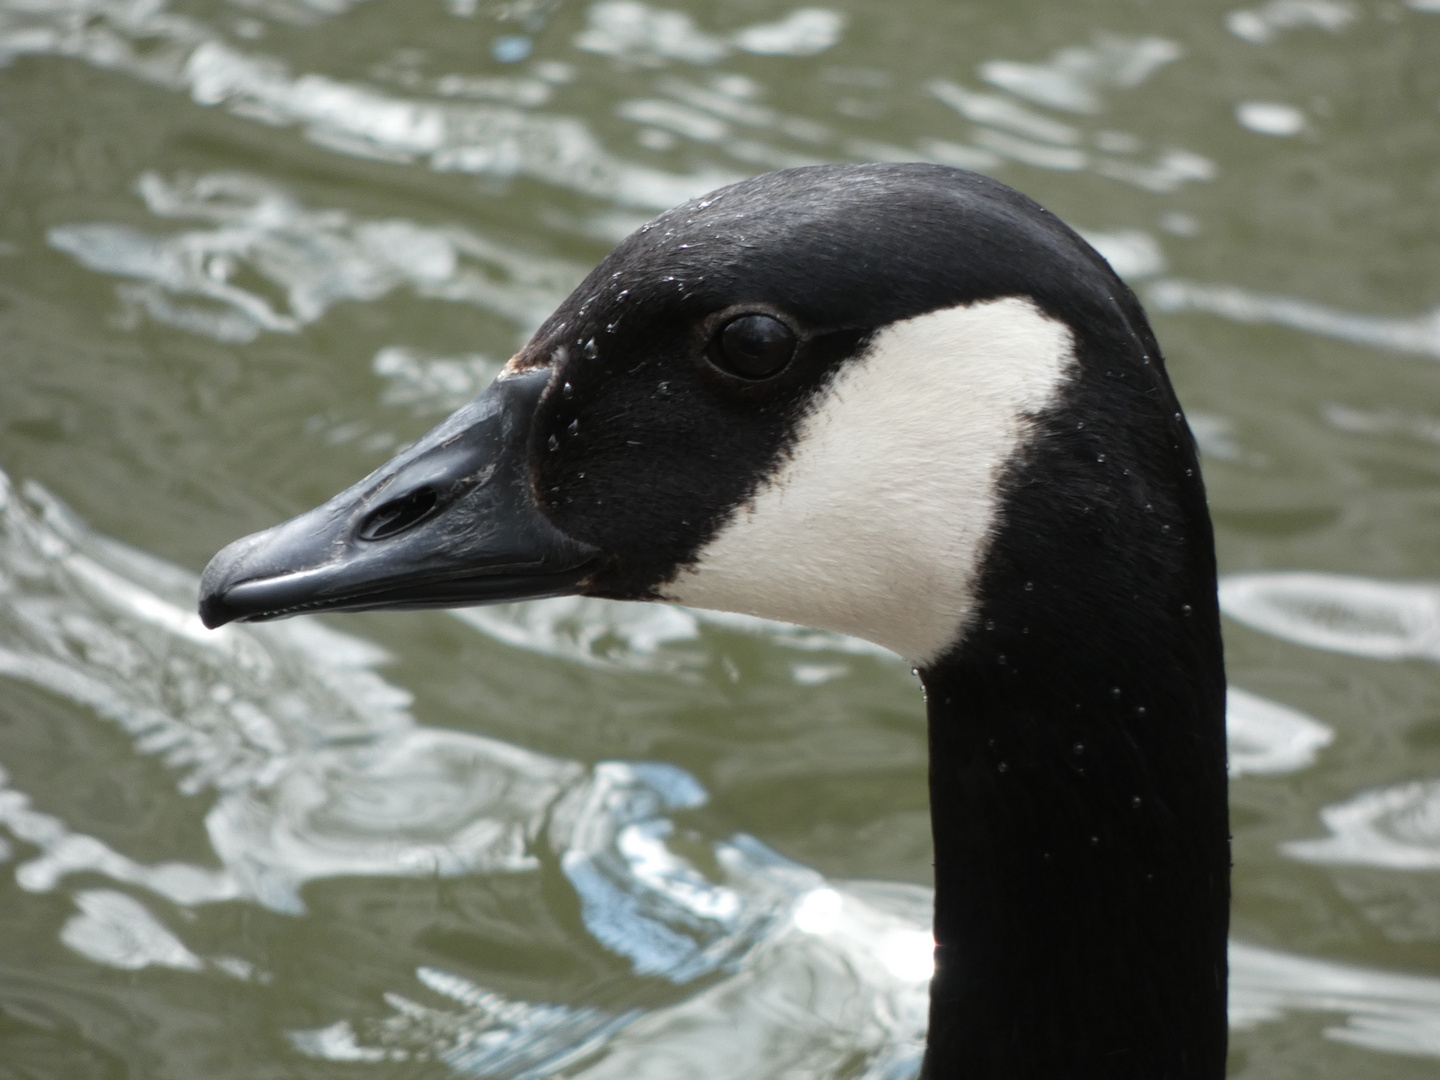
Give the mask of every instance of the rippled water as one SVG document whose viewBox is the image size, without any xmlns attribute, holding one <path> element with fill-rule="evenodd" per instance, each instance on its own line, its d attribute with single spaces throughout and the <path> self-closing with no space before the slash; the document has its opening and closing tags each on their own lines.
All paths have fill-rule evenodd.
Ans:
<svg viewBox="0 0 1440 1080">
<path fill-rule="evenodd" d="M 908 1078 L 918 1063 L 928 972 L 929 861 L 922 705 L 905 665 L 865 643 L 731 616 L 572 599 L 448 613 L 359 616 L 203 631 L 193 614 L 194 572 L 227 540 L 308 507 L 361 475 L 476 391 L 610 244 L 654 212 L 736 177 L 809 161 L 926 159 L 987 171 L 1034 195 L 1084 231 L 1147 301 L 1204 451 L 1225 579 L 1236 873 L 1231 1006 L 1234 1076 L 1432 1077 L 1440 1066 L 1440 431 L 1440 3 L 1271 0 L 1248 7 L 1140 3 L 650 4 L 627 0 L 0 0 L 0 604 L 0 1077 L 330 1076 Z"/>
</svg>

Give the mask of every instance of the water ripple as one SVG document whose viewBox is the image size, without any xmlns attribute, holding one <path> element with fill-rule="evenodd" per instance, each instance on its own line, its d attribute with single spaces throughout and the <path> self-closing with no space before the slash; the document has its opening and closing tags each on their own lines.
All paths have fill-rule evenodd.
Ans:
<svg viewBox="0 0 1440 1080">
<path fill-rule="evenodd" d="M 1319 863 L 1374 866 L 1398 870 L 1440 870 L 1440 781 L 1432 780 L 1405 783 L 1361 793 L 1343 803 L 1325 807 L 1319 816 L 1331 833 L 1327 838 L 1290 841 L 1281 846 L 1286 854 L 1303 861 Z"/>
<path fill-rule="evenodd" d="M 1225 24 L 1228 30 L 1237 37 L 1254 44 L 1270 44 L 1282 33 L 1300 28 L 1317 28 L 1336 33 L 1345 29 L 1359 18 L 1360 12 L 1354 5 L 1343 0 L 1270 0 L 1257 8 L 1237 9 L 1226 15 Z"/>
<path fill-rule="evenodd" d="M 5 483 L 0 489 L 0 565 L 7 579 L 0 595 L 0 674 L 37 685 L 122 726 L 142 753 L 156 754 L 177 772 L 180 791 L 218 793 L 204 821 L 222 870 L 179 863 L 145 866 L 33 809 L 23 792 L 0 788 L 0 822 L 41 853 L 16 871 L 20 885 L 37 892 L 55 889 L 68 875 L 88 871 L 147 888 L 182 905 L 244 897 L 277 911 L 301 913 L 300 885 L 309 880 L 346 875 L 421 876 L 519 872 L 538 865 L 530 849 L 550 803 L 585 774 L 581 765 L 538 755 L 482 736 L 417 727 L 407 711 L 410 695 L 373 673 L 383 651 L 308 620 L 207 632 L 193 613 L 194 577 L 89 533 L 40 489 L 30 486 L 24 499 Z"/>
<path fill-rule="evenodd" d="M 573 41 L 578 49 L 632 63 L 659 66 L 670 60 L 694 64 L 713 64 L 730 54 L 733 49 L 758 55 L 809 57 L 824 52 L 838 42 L 847 20 L 844 15 L 824 8 L 801 8 L 778 21 L 750 26 L 724 37 L 704 32 L 686 12 L 652 7 L 637 0 L 602 0 L 587 9 L 587 26 Z"/>
<path fill-rule="evenodd" d="M 459 1074 L 497 1080 L 537 1080 L 590 1058 L 638 1015 L 638 1009 L 612 1014 L 600 1010 L 513 1001 L 486 990 L 459 975 L 424 966 L 416 971 L 417 979 L 430 990 L 462 1006 L 457 1010 L 424 1006 L 395 992 L 385 995 L 394 1015 L 354 1025 L 343 1020 L 319 1029 L 289 1032 L 290 1044 L 309 1057 L 333 1061 L 365 1062 L 439 1060 Z"/>
<path fill-rule="evenodd" d="M 1075 46 L 1060 50 L 1044 65 L 994 60 L 980 64 L 979 76 L 1003 94 L 978 92 L 950 79 L 933 79 L 925 85 L 931 95 L 971 122 L 970 145 L 924 144 L 931 159 L 968 168 L 992 169 L 1005 160 L 1052 171 L 1073 172 L 1084 170 L 1156 193 L 1169 193 L 1189 183 L 1213 181 L 1219 171 L 1211 160 L 1178 146 L 1156 148 L 1147 162 L 1141 155 L 1146 143 L 1134 134 L 1106 129 L 1089 133 L 1070 120 L 1103 112 L 1102 90 L 1135 88 L 1161 67 L 1181 57 L 1181 47 L 1164 39 L 1098 34 L 1090 46 Z M 1071 114 L 1065 120 L 1035 110 L 1034 105 Z"/>
<path fill-rule="evenodd" d="M 522 1039 L 526 1026 L 577 1025 L 582 1052 L 571 1057 L 573 1076 L 594 1080 L 704 1076 L 707 1080 L 844 1074 L 872 1080 L 909 1080 L 918 1073 L 927 1004 L 929 891 L 912 885 L 824 884 L 793 897 L 787 918 L 751 952 L 734 974 L 675 1004 L 638 1016 L 512 1002 L 448 973 L 426 972 L 427 985 L 456 986 L 448 996 L 481 1004 L 457 1011 L 423 1009 L 395 995 L 386 996 L 394 1012 L 363 1035 L 348 1021 L 291 1036 L 309 1055 L 341 1061 L 449 1059 L 471 1028 L 503 1049 Z M 1328 1038 L 1378 1051 L 1440 1058 L 1440 980 L 1318 960 L 1239 942 L 1230 943 L 1230 1026 L 1245 1031 L 1298 1013 L 1337 1016 L 1344 1022 L 1324 1029 Z"/>
<path fill-rule="evenodd" d="M 712 882 L 665 844 L 676 828 L 665 814 L 703 805 L 707 798 L 701 786 L 686 773 L 669 765 L 610 762 L 597 765 L 590 784 L 569 794 L 557 807 L 551 829 L 552 844 L 562 852 L 561 867 L 582 899 L 586 928 L 615 952 L 629 956 L 638 975 L 660 975 L 676 983 L 685 983 L 735 963 L 764 934 L 782 900 L 820 880 L 814 872 L 786 861 L 752 838 L 740 836 L 714 846 L 713 855 L 728 881 Z"/>
<path fill-rule="evenodd" d="M 1297 710 L 1232 686 L 1228 688 L 1226 724 L 1229 770 L 1231 777 L 1253 774 L 1271 775 L 1296 771 L 1313 765 L 1319 752 L 1334 740 L 1334 729 Z"/>
<path fill-rule="evenodd" d="M 739 177 L 713 170 L 678 176 L 609 154 L 581 119 L 518 108 L 441 99 L 409 98 L 319 74 L 294 74 L 277 58 L 245 52 L 199 20 L 175 14 L 151 0 L 37 0 L 33 3 L 0 5 L 0 63 L 25 55 L 65 55 L 187 93 L 200 105 L 220 106 L 241 117 L 273 126 L 300 125 L 310 140 L 341 154 L 402 163 L 422 161 L 438 171 L 505 177 L 523 175 L 624 206 L 659 211 Z"/>
<path fill-rule="evenodd" d="M 1411 318 L 1366 315 L 1341 311 L 1311 301 L 1253 292 L 1236 286 L 1202 284 L 1173 279 L 1155 282 L 1145 292 L 1147 303 L 1156 311 L 1168 313 L 1203 312 L 1241 323 L 1278 325 L 1361 345 L 1440 358 L 1440 309 Z"/>
<path fill-rule="evenodd" d="M 1440 588 L 1428 584 L 1387 582 L 1352 576 L 1296 571 L 1229 575 L 1220 583 L 1220 601 L 1224 614 L 1255 629 L 1308 647 L 1382 660 L 1421 659 L 1440 661 Z"/>
<path fill-rule="evenodd" d="M 511 1000 L 458 974 L 422 966 L 415 978 L 455 1007 L 423 1005 L 398 992 L 385 995 L 391 1014 L 376 1020 L 346 1019 L 290 1035 L 295 1048 L 312 1057 L 349 1062 L 441 1061 L 460 1074 L 518 1079 L 563 1069 L 592 1080 L 695 1074 L 725 1080 L 850 1072 L 874 1080 L 911 1078 L 921 1055 L 930 959 L 930 891 L 912 886 L 831 882 L 743 835 L 714 840 L 680 829 L 674 816 L 704 804 L 705 792 L 692 776 L 667 764 L 608 761 L 589 768 L 475 735 L 420 727 L 408 714 L 408 695 L 372 671 L 385 654 L 373 646 L 305 620 L 203 631 L 192 619 L 193 576 L 89 532 L 38 487 L 17 493 L 6 482 L 0 504 L 0 617 L 6 676 L 37 684 L 129 732 L 138 751 L 163 755 L 186 790 L 216 792 L 206 821 L 218 868 L 179 862 L 144 865 L 36 810 L 22 790 L 0 787 L 0 826 L 39 853 L 16 867 L 18 883 L 32 891 L 59 891 L 73 874 L 93 873 L 183 908 L 230 899 L 299 916 L 303 882 L 338 875 L 392 876 L 518 873 L 552 858 L 575 890 L 586 931 L 640 973 L 661 977 L 680 995 L 647 1010 Z M 1235 944 L 1232 983 L 1238 1026 L 1266 1022 L 1291 1012 L 1339 1013 L 1348 1019 L 1332 1036 L 1376 1049 L 1440 1054 L 1440 982 L 1355 969 Z M 238 957 L 201 955 L 139 895 L 93 887 L 72 893 L 78 910 L 60 929 L 60 941 L 97 964 L 129 970 L 153 967 L 268 983 L 269 977 Z M 1237 730 L 1254 744 L 1242 772 L 1300 767 L 1329 734 L 1311 720 L 1241 692 L 1232 700 Z M 1427 811 L 1406 817 L 1409 839 L 1433 825 Z M 740 630 L 785 636 L 804 632 L 747 623 Z M 844 640 L 830 635 L 810 645 L 844 653 Z M 707 850 L 706 870 L 681 852 L 697 845 Z M 700 632 L 693 613 L 681 612 L 686 634 Z"/>
<path fill-rule="evenodd" d="M 160 322 L 223 341 L 246 342 L 266 332 L 294 333 L 321 318 L 330 307 L 345 301 L 373 301 L 403 286 L 423 297 L 472 304 L 511 320 L 526 337 L 582 277 L 578 267 L 507 249 L 460 227 L 423 227 L 404 220 L 358 220 L 341 210 L 310 210 L 279 185 L 248 174 L 220 173 L 170 179 L 148 172 L 135 185 L 150 211 L 161 219 L 198 220 L 214 226 L 161 236 L 105 223 L 58 226 L 49 230 L 49 243 L 95 271 L 140 281 L 119 287 L 122 302 Z M 257 276 L 268 288 L 241 283 Z M 284 304 L 265 292 L 282 294 Z"/>
<path fill-rule="evenodd" d="M 1245 1030 L 1296 1012 L 1343 1015 L 1346 1023 L 1324 1029 L 1328 1038 L 1373 1050 L 1440 1058 L 1440 979 L 1403 975 L 1307 958 L 1232 941 L 1229 952 L 1231 978 L 1229 1004 L 1231 1028 Z"/>
<path fill-rule="evenodd" d="M 1056 51 L 1046 63 L 1033 63 L 999 60 L 985 62 L 980 67 L 980 75 L 985 82 L 1041 105 L 1079 114 L 1096 113 L 1102 109 L 1102 93 L 1107 90 L 1136 88 L 1162 67 L 1180 58 L 1184 51 L 1176 42 L 1156 37 L 1129 37 L 1112 33 L 1096 32 L 1089 46 L 1069 46 Z"/>
<path fill-rule="evenodd" d="M 520 604 L 459 609 L 454 616 L 495 640 L 520 649 L 592 667 L 675 674 L 699 669 L 709 662 L 714 648 L 704 639 L 707 632 L 742 633 L 761 637 L 776 646 L 838 657 L 867 655 L 900 663 L 895 654 L 860 639 L 746 616 L 653 604 L 606 601 L 580 597 L 566 597 Z M 1232 686 L 1228 697 L 1227 738 L 1231 775 L 1284 773 L 1307 768 L 1334 738 L 1330 728 L 1302 712 Z M 833 661 L 792 665 L 792 677 L 798 685 L 815 685 L 851 674 L 849 664 Z"/>
</svg>

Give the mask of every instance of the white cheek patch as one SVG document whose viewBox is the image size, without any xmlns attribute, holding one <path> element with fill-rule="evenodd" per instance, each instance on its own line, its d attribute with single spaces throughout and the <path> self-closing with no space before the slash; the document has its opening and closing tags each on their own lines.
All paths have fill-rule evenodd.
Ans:
<svg viewBox="0 0 1440 1080">
<path fill-rule="evenodd" d="M 738 508 L 711 541 L 662 589 L 665 599 L 690 606 L 738 612 L 855 635 L 885 646 L 918 665 L 934 659 L 960 638 L 975 607 L 975 583 L 997 515 L 1003 469 L 1028 436 L 1031 418 L 1053 403 L 1075 359 L 1070 329 L 1040 312 L 1030 300 L 1013 297 L 938 311 L 890 325 L 877 333 L 867 352 L 845 363 L 805 416 L 790 455 L 749 502 Z"/>
</svg>

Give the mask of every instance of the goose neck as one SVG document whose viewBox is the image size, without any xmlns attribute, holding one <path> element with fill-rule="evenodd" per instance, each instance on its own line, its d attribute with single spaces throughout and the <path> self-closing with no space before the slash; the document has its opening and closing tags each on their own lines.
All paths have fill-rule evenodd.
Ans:
<svg viewBox="0 0 1440 1080">
<path fill-rule="evenodd" d="M 1093 1076 L 1217 1080 L 1224 1075 L 1229 859 L 1223 728 L 1224 688 L 1216 633 L 1193 622 L 1215 618 L 1213 611 L 1166 612 L 1164 599 L 1099 626 L 1042 617 L 1067 606 L 1063 596 L 1046 603 L 1018 590 L 1004 605 L 1010 617 L 988 634 L 982 627 L 957 654 L 921 673 L 928 695 L 931 794 L 935 849 L 937 967 L 933 987 L 926 1076 L 1050 1080 Z"/>
</svg>

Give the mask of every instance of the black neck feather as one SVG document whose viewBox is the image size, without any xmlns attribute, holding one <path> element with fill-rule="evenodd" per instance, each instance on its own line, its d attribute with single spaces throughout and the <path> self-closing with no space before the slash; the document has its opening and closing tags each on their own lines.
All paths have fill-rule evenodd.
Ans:
<svg viewBox="0 0 1440 1080">
<path fill-rule="evenodd" d="M 1150 357 L 1135 355 L 1129 385 L 1104 363 L 1123 342 L 1081 351 L 1082 373 L 1006 480 L 1004 508 L 979 585 L 980 611 L 959 647 L 921 673 L 928 696 L 935 847 L 937 970 L 933 986 L 926 1078 L 1216 1080 L 1224 1077 L 1229 865 L 1224 733 L 1224 686 L 1212 538 L 1193 447 L 1162 373 L 1141 379 Z"/>
</svg>

